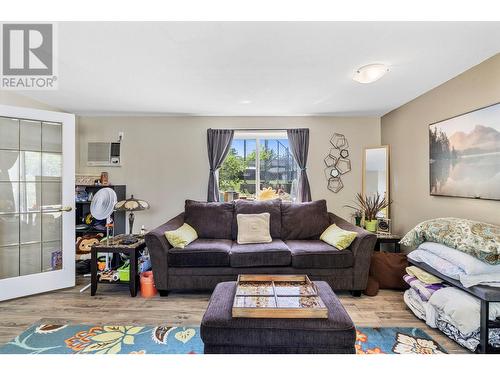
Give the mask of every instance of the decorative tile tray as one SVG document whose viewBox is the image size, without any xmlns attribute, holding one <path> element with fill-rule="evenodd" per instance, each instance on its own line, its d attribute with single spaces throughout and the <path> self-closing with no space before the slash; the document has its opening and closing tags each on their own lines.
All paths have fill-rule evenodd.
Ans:
<svg viewBox="0 0 500 375">
<path fill-rule="evenodd" d="M 318 294 L 316 286 L 310 280 L 307 275 L 239 275 L 232 310 L 232 317 L 238 318 L 328 318 L 328 310 Z"/>
</svg>

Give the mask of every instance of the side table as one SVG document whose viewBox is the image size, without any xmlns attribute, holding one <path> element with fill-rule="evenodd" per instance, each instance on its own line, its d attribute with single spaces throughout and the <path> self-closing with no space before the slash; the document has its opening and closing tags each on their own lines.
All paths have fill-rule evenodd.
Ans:
<svg viewBox="0 0 500 375">
<path fill-rule="evenodd" d="M 105 241 L 92 246 L 91 251 L 91 295 L 94 296 L 96 294 L 98 283 L 117 284 L 129 284 L 130 293 L 133 298 L 137 295 L 138 279 L 138 262 L 140 255 L 140 251 L 144 250 L 146 246 L 144 238 L 139 238 L 138 242 L 129 245 L 121 244 L 121 241 L 125 235 L 119 235 L 109 239 L 109 242 Z M 97 253 L 113 253 L 117 254 L 122 253 L 129 255 L 130 262 L 129 281 L 115 281 L 117 282 L 102 281 L 98 280 Z"/>
<path fill-rule="evenodd" d="M 375 247 L 376 252 L 381 250 L 381 244 L 386 243 L 393 244 L 394 246 L 394 252 L 396 253 L 400 253 L 400 246 L 399 242 L 402 238 L 401 236 L 397 235 L 385 235 L 377 234 L 377 239 Z"/>
</svg>

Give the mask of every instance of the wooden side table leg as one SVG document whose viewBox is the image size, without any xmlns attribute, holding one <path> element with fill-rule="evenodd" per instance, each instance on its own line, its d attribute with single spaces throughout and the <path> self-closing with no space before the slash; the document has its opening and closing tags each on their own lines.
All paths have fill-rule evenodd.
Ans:
<svg viewBox="0 0 500 375">
<path fill-rule="evenodd" d="M 481 300 L 480 321 L 480 340 L 479 351 L 481 354 L 485 354 L 488 352 L 489 338 L 489 326 L 488 328 L 489 320 L 489 302 L 487 301 Z"/>
<path fill-rule="evenodd" d="M 93 249 L 91 251 L 91 296 L 94 296 L 96 293 L 98 281 L 97 278 L 97 251 Z"/>
<path fill-rule="evenodd" d="M 136 297 L 137 293 L 137 263 L 138 259 L 136 250 L 132 250 L 130 253 L 130 273 L 129 280 L 130 293 L 132 297 Z"/>
</svg>

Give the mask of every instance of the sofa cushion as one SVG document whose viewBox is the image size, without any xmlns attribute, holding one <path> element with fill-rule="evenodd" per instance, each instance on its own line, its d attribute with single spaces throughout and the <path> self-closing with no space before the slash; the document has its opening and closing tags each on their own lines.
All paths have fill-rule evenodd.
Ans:
<svg viewBox="0 0 500 375">
<path fill-rule="evenodd" d="M 234 215 L 232 228 L 233 240 L 237 239 L 238 228 L 237 223 L 237 214 L 249 214 L 270 213 L 270 233 L 272 238 L 281 238 L 281 200 L 277 199 L 265 201 L 252 201 L 239 199 L 234 202 Z"/>
<path fill-rule="evenodd" d="M 199 202 L 190 200 L 186 200 L 185 205 L 185 214 L 184 218 L 185 222 L 193 227 L 197 233 L 199 238 L 214 239 L 232 239 L 231 232 L 234 208 L 233 203 L 209 202 Z"/>
<path fill-rule="evenodd" d="M 318 240 L 291 240 L 285 242 L 292 254 L 292 266 L 296 268 L 345 268 L 352 267 L 354 263 L 354 258 L 352 253 L 349 249 L 341 250 L 329 245 L 322 241 Z"/>
<path fill-rule="evenodd" d="M 231 267 L 251 267 L 274 266 L 288 266 L 291 262 L 291 254 L 289 249 L 284 242 L 278 239 L 276 239 L 269 243 L 251 244 L 240 244 L 233 242 L 230 255 L 230 261 Z"/>
<path fill-rule="evenodd" d="M 174 267 L 220 267 L 229 266 L 229 254 L 231 249 L 232 241 L 230 240 L 218 239 L 197 239 L 186 246 L 184 249 L 174 248 L 169 249 L 167 255 L 168 265 Z"/>
<path fill-rule="evenodd" d="M 326 202 L 325 200 L 318 200 L 318 201 L 298 203 L 283 202 L 281 206 L 282 216 L 282 239 L 289 240 L 318 239 L 322 232 L 330 225 Z"/>
</svg>

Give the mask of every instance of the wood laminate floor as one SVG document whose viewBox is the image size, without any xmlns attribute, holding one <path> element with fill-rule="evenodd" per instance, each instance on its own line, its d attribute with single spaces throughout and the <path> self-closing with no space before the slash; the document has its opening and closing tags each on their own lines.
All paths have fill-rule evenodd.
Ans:
<svg viewBox="0 0 500 375">
<path fill-rule="evenodd" d="M 144 324 L 153 325 L 164 323 L 171 325 L 182 325 L 199 324 L 207 306 L 210 294 L 172 293 L 167 297 L 156 297 L 148 300 L 140 297 L 133 298 L 129 296 L 128 286 L 118 285 L 99 285 L 96 297 L 91 297 L 89 289 L 83 293 L 78 292 L 89 280 L 78 278 L 76 287 L 4 302 L 0 302 L 0 346 L 9 341 L 37 321 L 65 321 L 84 324 Z M 402 297 L 402 292 L 383 290 L 375 297 L 363 296 L 357 299 L 349 294 L 340 293 L 339 298 L 357 326 L 377 327 L 392 326 L 422 328 L 450 353 L 469 353 L 437 330 L 430 328 L 414 316 L 404 303 Z"/>
</svg>

